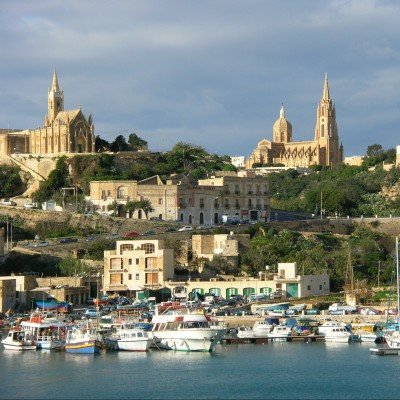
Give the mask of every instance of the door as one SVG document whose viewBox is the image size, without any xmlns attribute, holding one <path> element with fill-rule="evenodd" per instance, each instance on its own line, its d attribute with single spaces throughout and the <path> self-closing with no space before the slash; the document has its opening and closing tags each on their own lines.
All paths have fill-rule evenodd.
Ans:
<svg viewBox="0 0 400 400">
<path fill-rule="evenodd" d="M 232 296 L 230 295 L 238 295 L 238 289 L 236 288 L 229 288 L 227 289 L 226 290 L 226 299 L 228 299 Z"/>
<path fill-rule="evenodd" d="M 255 289 L 250 287 L 246 287 L 248 288 L 244 288 L 243 291 L 243 296 L 250 296 L 250 295 L 255 293 Z"/>
<path fill-rule="evenodd" d="M 298 283 L 287 283 L 286 286 L 286 290 L 288 297 L 298 297 L 298 292 L 299 294 L 298 287 Z"/>
</svg>

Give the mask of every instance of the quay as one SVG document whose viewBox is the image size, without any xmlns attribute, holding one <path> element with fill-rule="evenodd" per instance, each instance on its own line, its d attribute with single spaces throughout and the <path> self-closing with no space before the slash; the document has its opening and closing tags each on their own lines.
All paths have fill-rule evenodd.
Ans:
<svg viewBox="0 0 400 400">
<path fill-rule="evenodd" d="M 370 348 L 370 353 L 373 355 L 383 356 L 390 355 L 394 355 L 399 356 L 400 350 L 400 349 L 388 348 L 389 347 L 385 347 L 381 348 Z"/>
<path fill-rule="evenodd" d="M 286 338 L 267 338 L 269 337 L 261 338 L 246 338 L 226 337 L 222 339 L 222 342 L 228 344 L 244 344 L 248 343 L 257 344 L 265 344 L 269 342 L 277 341 L 282 342 L 305 342 L 310 343 L 308 342 L 324 341 L 325 339 L 324 335 L 316 335 L 310 334 L 312 335 L 292 335 Z"/>
</svg>

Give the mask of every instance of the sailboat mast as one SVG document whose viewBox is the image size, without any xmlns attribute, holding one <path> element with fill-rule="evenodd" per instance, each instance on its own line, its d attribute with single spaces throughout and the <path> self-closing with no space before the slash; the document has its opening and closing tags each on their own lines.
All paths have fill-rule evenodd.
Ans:
<svg viewBox="0 0 400 400">
<path fill-rule="evenodd" d="M 400 292 L 399 287 L 400 289 L 399 276 L 399 239 L 397 235 L 396 240 L 396 256 L 397 276 L 397 319 L 398 321 L 396 322 L 400 322 Z"/>
</svg>

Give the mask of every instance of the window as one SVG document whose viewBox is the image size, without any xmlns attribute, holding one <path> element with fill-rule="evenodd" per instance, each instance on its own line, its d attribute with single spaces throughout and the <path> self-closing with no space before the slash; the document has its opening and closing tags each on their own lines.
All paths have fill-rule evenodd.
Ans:
<svg viewBox="0 0 400 400">
<path fill-rule="evenodd" d="M 123 275 L 121 274 L 111 274 L 110 277 L 110 284 L 113 285 L 118 285 L 123 284 Z"/>
<path fill-rule="evenodd" d="M 120 247 L 120 253 L 123 253 L 125 251 L 130 251 L 134 250 L 134 248 L 133 244 L 122 244 Z"/>
<path fill-rule="evenodd" d="M 101 197 L 102 199 L 106 199 L 106 191 L 105 190 L 101 190 Z"/>
<path fill-rule="evenodd" d="M 139 265 L 139 259 L 137 257 L 136 261 L 136 265 Z"/>
<path fill-rule="evenodd" d="M 129 259 L 128 261 L 128 265 L 132 265 L 132 259 Z"/>
<path fill-rule="evenodd" d="M 152 269 L 157 268 L 157 258 L 155 257 L 149 257 L 145 259 L 147 260 L 146 261 L 145 268 Z"/>
<path fill-rule="evenodd" d="M 128 280 L 132 280 L 132 274 L 128 274 Z"/>
<path fill-rule="evenodd" d="M 137 273 L 136 276 L 136 280 L 139 280 L 139 273 Z"/>
<path fill-rule="evenodd" d="M 107 196 L 111 196 L 111 190 L 107 190 Z"/>
<path fill-rule="evenodd" d="M 311 285 L 308 285 L 307 288 L 308 291 L 312 290 L 311 289 Z"/>
<path fill-rule="evenodd" d="M 122 199 L 126 198 L 127 196 L 127 188 L 122 186 L 120 186 L 119 188 L 118 186 L 117 193 L 117 198 Z"/>
<path fill-rule="evenodd" d="M 141 249 L 145 251 L 145 254 L 155 253 L 155 245 L 152 243 L 145 243 L 141 245 Z"/>
<path fill-rule="evenodd" d="M 204 208 L 204 198 L 200 198 L 199 201 L 200 208 Z"/>
<path fill-rule="evenodd" d="M 161 205 L 163 204 L 163 198 L 158 198 L 158 204 Z"/>
<path fill-rule="evenodd" d="M 111 262 L 110 267 L 112 269 L 122 269 L 123 267 L 123 259 L 121 258 L 114 258 L 110 260 L 112 261 Z"/>
<path fill-rule="evenodd" d="M 322 285 L 319 285 L 319 290 L 322 290 Z"/>
</svg>

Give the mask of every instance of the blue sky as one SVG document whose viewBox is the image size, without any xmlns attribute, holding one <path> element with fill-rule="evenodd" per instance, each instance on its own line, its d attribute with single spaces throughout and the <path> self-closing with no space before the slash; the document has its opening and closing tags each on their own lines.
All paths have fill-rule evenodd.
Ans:
<svg viewBox="0 0 400 400">
<path fill-rule="evenodd" d="M 379 143 L 386 149 L 400 144 L 399 124 L 400 82 L 400 2 L 385 0 L 294 0 L 290 1 L 248 0 L 113 1 L 1 0 L 0 5 L 0 31 L 2 58 L 0 65 L 0 127 L 26 129 L 41 126 L 47 110 L 47 90 L 50 84 L 53 68 L 57 68 L 60 85 L 64 90 L 66 110 L 81 106 L 85 114 L 93 113 L 95 133 L 108 140 L 134 132 L 149 142 L 150 149 L 155 151 L 171 149 L 176 142 L 183 141 L 203 146 L 211 153 L 248 156 L 261 138 L 272 139 L 272 124 L 278 116 L 281 103 L 285 104 L 286 116 L 293 125 L 293 140 L 311 140 L 314 136 L 316 105 L 321 97 L 324 74 L 328 72 L 331 96 L 336 104 L 339 133 L 346 155 L 364 154 L 368 145 Z"/>
</svg>

